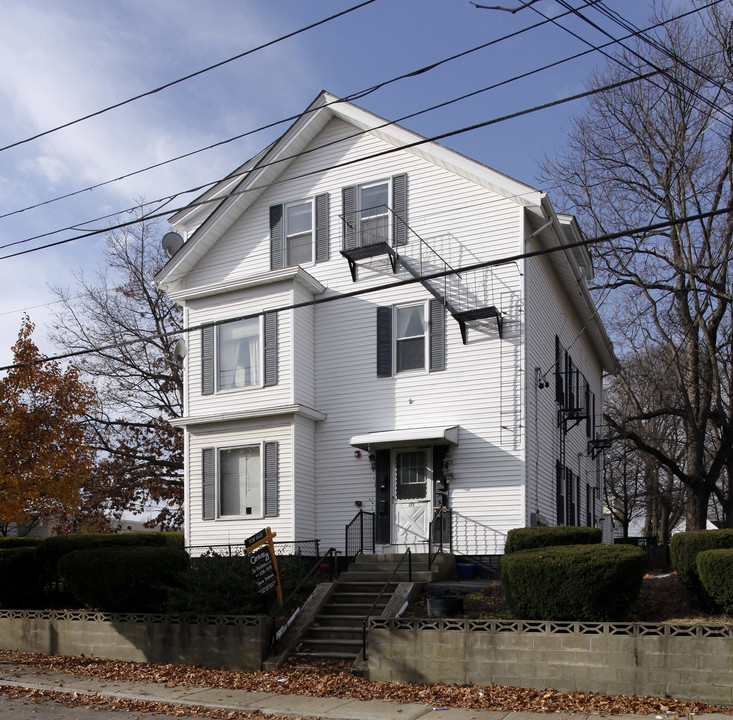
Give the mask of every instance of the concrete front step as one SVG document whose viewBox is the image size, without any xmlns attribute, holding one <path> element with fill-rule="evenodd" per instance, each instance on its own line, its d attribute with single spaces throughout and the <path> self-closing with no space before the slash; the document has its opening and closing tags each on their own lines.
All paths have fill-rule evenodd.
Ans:
<svg viewBox="0 0 733 720">
<path fill-rule="evenodd" d="M 334 637 L 328 638 L 315 638 L 307 637 L 302 639 L 301 644 L 303 647 L 316 652 L 325 653 L 335 652 L 340 653 L 351 653 L 354 658 L 362 648 L 362 639 L 338 638 Z"/>
<path fill-rule="evenodd" d="M 317 616 L 314 623 L 310 628 L 319 627 L 337 627 L 362 628 L 364 615 L 331 615 L 324 613 Z"/>
<path fill-rule="evenodd" d="M 340 594 L 344 593 L 351 594 L 361 594 L 375 597 L 382 591 L 385 582 L 387 578 L 381 581 L 372 581 L 368 582 L 354 581 L 350 580 L 346 572 L 341 575 L 341 579 L 336 583 L 333 594 Z M 385 593 L 392 593 L 397 587 L 398 583 L 392 582 L 386 588 Z"/>
<path fill-rule="evenodd" d="M 332 638 L 337 638 L 344 640 L 356 641 L 361 642 L 363 635 L 363 626 L 361 622 L 359 625 L 345 626 L 334 625 L 324 626 L 311 626 L 308 631 L 305 637 L 311 640 L 323 640 Z"/>
<path fill-rule="evenodd" d="M 354 661 L 357 654 L 349 652 L 334 651 L 332 652 L 311 652 L 299 651 L 293 654 L 300 660 L 307 662 L 308 659 L 315 660 L 343 660 Z"/>
<path fill-rule="evenodd" d="M 390 577 L 391 572 L 386 574 L 379 572 L 375 572 L 356 570 L 349 570 L 340 577 L 350 583 L 355 582 L 368 582 L 377 583 L 381 580 L 383 585 Z M 393 583 L 406 582 L 415 582 L 424 583 L 431 582 L 435 579 L 432 573 L 425 571 L 417 571 L 413 570 L 411 579 L 407 569 L 401 570 L 392 578 Z"/>
</svg>

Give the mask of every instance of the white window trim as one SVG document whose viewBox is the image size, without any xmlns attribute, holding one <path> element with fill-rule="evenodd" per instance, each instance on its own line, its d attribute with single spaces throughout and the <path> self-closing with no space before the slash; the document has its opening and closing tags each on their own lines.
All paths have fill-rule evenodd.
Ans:
<svg viewBox="0 0 733 720">
<path fill-rule="evenodd" d="M 216 511 L 215 520 L 220 522 L 256 520 L 263 519 L 265 515 L 264 450 L 264 441 L 258 442 L 246 443 L 239 443 L 228 445 L 217 446 L 215 449 L 215 481 L 214 485 L 215 497 L 215 505 Z M 241 515 L 222 515 L 221 510 L 221 482 L 222 478 L 221 469 L 221 451 L 240 449 L 258 447 L 260 462 L 260 480 L 259 478 L 261 514 Z"/>
<path fill-rule="evenodd" d="M 239 322 L 236 320 L 225 320 L 217 323 L 216 328 L 214 342 L 214 369 L 216 393 L 226 394 L 259 389 L 264 388 L 264 367 L 265 359 L 264 336 L 264 315 L 260 314 L 258 321 L 259 345 L 259 380 L 257 384 L 247 385 L 240 387 L 222 388 L 220 384 L 220 376 L 221 376 L 219 363 L 220 341 L 220 327 L 230 322 Z"/>
<path fill-rule="evenodd" d="M 315 264 L 316 246 L 315 239 L 316 230 L 315 203 L 313 198 L 305 198 L 303 199 L 283 204 L 283 267 L 294 267 L 298 266 L 305 267 L 310 267 Z M 289 245 L 288 240 L 290 236 L 288 229 L 288 208 L 309 203 L 311 208 L 311 260 L 306 263 L 291 263 L 288 256 Z M 302 235 L 306 233 L 298 233 Z"/>
<path fill-rule="evenodd" d="M 425 374 L 429 373 L 430 343 L 430 323 L 429 314 L 430 308 L 428 301 L 419 301 L 415 302 L 405 302 L 391 306 L 393 315 L 392 320 L 392 354 L 394 373 L 395 376 L 404 376 Z M 423 367 L 406 370 L 399 370 L 397 349 L 398 343 L 398 310 L 410 307 L 417 307 L 423 305 L 423 312 L 424 332 L 423 336 L 424 342 Z"/>
<path fill-rule="evenodd" d="M 387 178 L 358 184 L 356 187 L 356 206 L 357 212 L 356 214 L 358 222 L 357 230 L 358 244 L 362 247 L 362 233 L 361 229 L 362 217 L 362 211 L 370 209 L 366 207 L 362 207 L 361 198 L 361 190 L 382 185 L 387 185 L 387 204 L 385 213 L 387 229 L 387 242 L 391 244 L 393 240 L 393 224 L 390 210 L 393 206 L 393 190 L 391 178 Z"/>
</svg>

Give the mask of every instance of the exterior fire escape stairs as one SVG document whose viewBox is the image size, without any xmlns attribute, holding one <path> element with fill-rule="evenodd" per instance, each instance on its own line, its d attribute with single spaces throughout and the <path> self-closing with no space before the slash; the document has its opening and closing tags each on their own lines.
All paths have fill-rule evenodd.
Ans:
<svg viewBox="0 0 733 720">
<path fill-rule="evenodd" d="M 387 255 L 393 273 L 397 272 L 398 265 L 406 269 L 409 274 L 423 285 L 433 297 L 440 301 L 459 325 L 463 344 L 467 343 L 468 323 L 492 318 L 496 320 L 499 337 L 503 337 L 503 317 L 501 311 L 494 305 L 463 310 L 456 307 L 429 279 L 425 279 L 422 275 L 404 256 L 399 254 L 398 247 L 406 242 L 393 244 L 384 237 L 387 233 L 377 233 L 375 239 L 362 237 L 362 243 L 350 244 L 341 250 L 341 254 L 348 262 L 352 280 L 356 281 L 359 261 Z M 451 272 L 459 277 L 461 273 L 455 272 L 441 256 L 423 240 L 416 235 L 421 244 L 427 248 Z M 346 221 L 345 226 L 352 227 Z"/>
</svg>

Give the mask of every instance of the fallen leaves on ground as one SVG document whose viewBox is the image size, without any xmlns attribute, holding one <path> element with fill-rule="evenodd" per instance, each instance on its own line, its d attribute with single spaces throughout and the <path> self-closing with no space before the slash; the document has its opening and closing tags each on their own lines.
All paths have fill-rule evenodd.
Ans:
<svg viewBox="0 0 733 720">
<path fill-rule="evenodd" d="M 683 715 L 715 712 L 733 715 L 733 707 L 647 696 L 612 696 L 581 692 L 562 692 L 550 689 L 533 689 L 494 685 L 450 684 L 446 683 L 424 684 L 370 681 L 350 673 L 350 662 L 330 663 L 313 661 L 308 668 L 291 663 L 276 671 L 241 672 L 184 665 L 144 663 L 70 656 L 48 656 L 36 653 L 0 651 L 0 662 L 12 663 L 72 674 L 90 676 L 111 681 L 153 682 L 172 686 L 207 687 L 322 697 L 351 698 L 361 700 L 381 699 L 401 703 L 419 703 L 433 706 L 480 710 L 544 712 L 572 712 L 593 714 Z"/>
<path fill-rule="evenodd" d="M 109 710 L 135 712 L 144 714 L 153 713 L 178 717 L 210 718 L 214 720 L 252 720 L 263 717 L 260 711 L 252 712 L 235 711 L 199 706 L 192 706 L 132 699 L 113 698 L 101 695 L 91 695 L 8 686 L 0 684 L 0 694 L 12 699 L 22 699 L 37 703 L 52 702 L 69 707 L 83 707 L 98 710 Z M 303 718 L 268 715 L 268 720 L 306 720 Z"/>
</svg>

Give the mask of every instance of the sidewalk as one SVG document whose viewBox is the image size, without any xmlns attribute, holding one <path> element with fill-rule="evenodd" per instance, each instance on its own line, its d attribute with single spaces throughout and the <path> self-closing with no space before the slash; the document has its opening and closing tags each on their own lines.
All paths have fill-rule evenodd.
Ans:
<svg viewBox="0 0 733 720">
<path fill-rule="evenodd" d="M 335 720 L 384 720 L 396 718 L 403 720 L 417 720 L 433 714 L 435 720 L 547 720 L 547 714 L 524 712 L 509 712 L 470 710 L 454 708 L 442 709 L 420 704 L 401 704 L 380 700 L 364 701 L 340 698 L 329 698 L 201 687 L 168 686 L 156 683 L 113 681 L 44 670 L 8 662 L 0 662 L 0 685 L 13 686 L 31 689 L 102 696 L 119 699 L 127 699 L 250 712 L 259 712 L 276 715 L 329 718 Z M 552 713 L 553 720 L 568 718 L 575 720 L 590 720 L 601 716 L 584 714 Z M 705 720 L 730 720 L 731 715 L 705 714 L 696 716 Z M 602 716 L 607 718 L 620 717 L 630 720 L 639 717 L 660 717 L 625 715 L 621 716 Z"/>
</svg>

